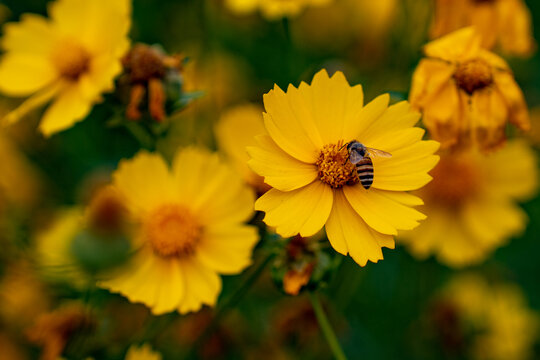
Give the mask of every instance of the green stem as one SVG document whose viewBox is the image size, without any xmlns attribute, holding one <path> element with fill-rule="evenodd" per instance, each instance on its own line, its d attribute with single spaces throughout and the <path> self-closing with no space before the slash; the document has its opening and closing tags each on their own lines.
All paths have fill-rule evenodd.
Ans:
<svg viewBox="0 0 540 360">
<path fill-rule="evenodd" d="M 226 315 L 228 311 L 235 307 L 258 279 L 266 267 L 271 261 L 275 255 L 274 253 L 270 253 L 255 267 L 238 288 L 229 297 L 222 301 L 220 305 L 217 308 L 214 316 L 210 324 L 206 328 L 193 345 L 187 357 L 188 359 L 194 357 L 196 351 L 214 332 L 217 328 L 221 319 Z"/>
<path fill-rule="evenodd" d="M 332 351 L 336 360 L 345 360 L 347 359 L 341 347 L 324 311 L 317 295 L 315 292 L 307 292 L 320 327 L 326 340 Z"/>
<path fill-rule="evenodd" d="M 124 124 L 125 128 L 129 131 L 134 138 L 138 140 L 138 141 L 142 147 L 148 150 L 154 150 L 155 146 L 155 139 L 138 123 L 134 121 L 126 121 Z"/>
</svg>

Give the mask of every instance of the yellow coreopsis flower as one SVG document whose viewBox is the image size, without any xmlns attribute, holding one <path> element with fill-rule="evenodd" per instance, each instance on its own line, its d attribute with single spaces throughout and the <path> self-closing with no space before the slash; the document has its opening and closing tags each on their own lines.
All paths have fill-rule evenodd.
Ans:
<svg viewBox="0 0 540 360">
<path fill-rule="evenodd" d="M 125 360 L 161 360 L 162 356 L 158 353 L 152 350 L 151 346 L 149 344 L 145 344 L 139 347 L 131 346 L 128 351 L 126 355 Z"/>
<path fill-rule="evenodd" d="M 150 307 L 155 315 L 177 310 L 181 313 L 199 310 L 203 304 L 214 305 L 221 290 L 221 280 L 218 274 L 237 274 L 250 264 L 252 249 L 258 239 L 256 227 L 242 224 L 253 215 L 254 194 L 234 171 L 218 157 L 200 149 L 189 148 L 176 153 L 171 171 L 159 155 L 142 152 L 130 160 L 122 161 L 118 169 L 113 175 L 113 185 L 125 198 L 127 207 L 138 227 L 133 240 L 137 252 L 128 266 L 99 284 L 113 292 L 119 292 L 133 302 L 141 302 Z"/>
<path fill-rule="evenodd" d="M 435 140 L 440 141 L 442 148 L 475 146 L 487 151 L 501 146 L 505 140 L 505 128 L 508 121 L 522 130 L 528 130 L 530 126 L 529 115 L 523 94 L 515 81 L 511 70 L 503 59 L 480 47 L 480 38 L 473 28 L 466 28 L 429 43 L 424 48 L 426 58 L 421 60 L 413 76 L 410 98 L 411 105 L 423 113 L 423 120 L 431 135 Z"/>
<path fill-rule="evenodd" d="M 405 192 L 423 187 L 431 178 L 427 173 L 439 160 L 433 153 L 440 147 L 436 141 L 422 141 L 424 130 L 414 127 L 421 115 L 411 110 L 408 102 L 402 102 L 388 107 L 389 94 L 381 95 L 364 107 L 362 86 L 350 87 L 342 72 L 338 72 L 329 79 L 327 71 L 323 70 L 315 75 L 311 85 L 302 82 L 298 88 L 290 85 L 286 93 L 276 86 L 264 98 L 265 109 L 264 118 L 267 134 L 257 137 L 258 146 L 247 148 L 252 160 L 248 161 L 253 170 L 264 177 L 266 183 L 273 187 L 255 203 L 255 208 L 266 212 L 264 221 L 285 238 L 296 235 L 311 236 L 325 226 L 328 238 L 335 250 L 342 254 L 349 254 L 362 267 L 369 261 L 375 262 L 383 258 L 381 247 L 394 248 L 394 237 L 399 229 L 413 229 L 425 216 L 411 207 L 422 204 L 422 199 Z M 372 155 L 373 171 L 361 173 L 363 178 L 373 175 L 373 185 L 368 190 L 363 187 L 355 166 L 349 159 L 349 153 L 346 144 L 355 140 L 368 147 L 390 153 L 391 158 Z"/>
<path fill-rule="evenodd" d="M 230 108 L 223 112 L 218 123 L 215 128 L 216 137 L 219 147 L 227 156 L 235 168 L 248 184 L 254 188 L 259 193 L 263 193 L 270 188 L 261 176 L 255 173 L 249 168 L 247 164 L 249 157 L 246 151 L 246 147 L 256 145 L 255 136 L 265 133 L 262 114 L 263 112 L 262 108 L 253 104 L 244 104 Z"/>
<path fill-rule="evenodd" d="M 302 10 L 309 6 L 317 6 L 326 5 L 334 0 L 227 0 L 226 5 L 234 12 L 241 14 L 253 12 L 259 9 L 265 18 L 272 20 L 279 19 L 285 17 L 294 17 L 301 13 Z"/>
<path fill-rule="evenodd" d="M 433 310 L 451 314 L 452 324 L 442 322 L 443 318 L 450 319 L 446 316 L 439 320 L 438 326 L 442 336 L 451 336 L 461 339 L 460 347 L 451 349 L 453 354 L 476 360 L 521 360 L 530 359 L 540 324 L 538 314 L 528 308 L 525 296 L 519 287 L 513 284 L 491 283 L 476 274 L 464 274 L 455 278 L 441 291 L 436 300 Z M 452 330 L 458 333 L 449 334 Z"/>
<path fill-rule="evenodd" d="M 530 11 L 523 0 L 491 0 L 487 1 L 469 0 L 435 0 L 435 14 L 430 31 L 430 37 L 436 38 L 467 26 L 473 26 L 481 35 L 482 46 L 490 49 L 497 46 L 503 51 L 509 54 L 520 55 L 529 55 L 535 48 L 535 42 L 532 35 L 532 24 Z"/>
<path fill-rule="evenodd" d="M 510 237 L 518 234 L 524 230 L 527 220 L 526 213 L 514 202 L 532 197 L 538 186 L 537 160 L 533 151 L 522 141 L 512 141 L 503 149 L 492 154 L 484 155 L 471 151 L 455 154 L 442 154 L 440 162 L 432 172 L 433 181 L 420 191 L 419 195 L 425 200 L 425 206 L 422 210 L 429 218 L 417 229 L 402 234 L 402 240 L 414 255 L 421 258 L 434 254 L 440 262 L 456 268 L 482 262 L 497 248 L 504 244 Z"/>
<path fill-rule="evenodd" d="M 131 6 L 129 0 L 59 0 L 49 5 L 49 19 L 33 14 L 24 14 L 19 23 L 9 23 L 4 26 L 4 35 L 0 43 L 5 52 L 0 63 L 0 91 L 9 96 L 29 98 L 5 117 L 7 123 L 16 121 L 30 111 L 47 103 L 51 102 L 40 122 L 39 129 L 46 136 L 68 128 L 88 115 L 93 105 L 100 101 L 102 93 L 112 90 L 114 85 L 113 80 L 121 71 L 120 59 L 128 49 L 129 41 L 127 35 L 130 25 L 130 16 Z"/>
</svg>

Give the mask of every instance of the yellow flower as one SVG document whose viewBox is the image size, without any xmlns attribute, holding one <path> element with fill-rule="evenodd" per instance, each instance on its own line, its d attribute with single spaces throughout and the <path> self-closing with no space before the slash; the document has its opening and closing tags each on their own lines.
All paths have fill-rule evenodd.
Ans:
<svg viewBox="0 0 540 360">
<path fill-rule="evenodd" d="M 423 187 L 431 178 L 427 173 L 439 160 L 434 154 L 439 145 L 434 141 L 421 141 L 424 131 L 414 127 L 420 116 L 411 110 L 406 101 L 388 107 L 389 94 L 381 95 L 364 107 L 362 86 L 351 87 L 340 71 L 330 78 L 323 69 L 315 75 L 311 85 L 302 82 L 298 89 L 290 84 L 286 93 L 276 86 L 264 98 L 265 109 L 264 120 L 268 134 L 257 137 L 258 147 L 248 147 L 251 168 L 265 178 L 265 182 L 273 188 L 256 201 L 255 208 L 266 212 L 264 221 L 285 238 L 299 234 L 304 237 L 312 235 L 325 226 L 328 238 L 335 250 L 344 255 L 348 254 L 363 267 L 369 260 L 375 262 L 383 258 L 381 247 L 394 248 L 394 237 L 399 229 L 413 229 L 425 216 L 410 207 L 422 204 L 422 200 L 405 192 Z M 391 158 L 372 156 L 374 171 L 373 184 L 369 190 L 362 188 L 354 166 L 348 159 L 348 151 L 345 144 L 356 139 L 366 146 L 391 153 Z"/>
<path fill-rule="evenodd" d="M 441 292 L 438 298 L 439 303 L 456 315 L 458 323 L 456 330 L 461 334 L 452 334 L 461 337 L 471 334 L 472 338 L 464 342 L 465 346 L 462 350 L 467 358 L 482 360 L 522 360 L 531 358 L 536 337 L 538 333 L 539 319 L 538 315 L 527 307 L 525 296 L 517 286 L 512 284 L 491 284 L 481 277 L 474 274 L 464 274 L 453 279 Z M 447 324 L 440 324 L 448 329 Z"/>
<path fill-rule="evenodd" d="M 247 164 L 249 157 L 246 151 L 246 147 L 256 145 L 255 136 L 265 133 L 262 115 L 263 109 L 257 105 L 249 104 L 243 104 L 230 108 L 223 112 L 219 121 L 215 128 L 215 132 L 219 148 L 225 153 L 238 173 L 243 177 L 245 181 L 255 189 L 258 193 L 263 193 L 270 188 L 265 182 L 261 175 L 256 174 L 249 168 Z"/>
<path fill-rule="evenodd" d="M 202 150 L 189 148 L 176 153 L 171 172 L 163 159 L 158 155 L 141 152 L 135 158 L 121 162 L 118 169 L 113 175 L 113 184 L 124 197 L 128 210 L 139 225 L 133 240 L 138 251 L 128 266 L 99 284 L 113 292 L 119 292 L 133 302 L 141 302 L 150 307 L 155 315 L 177 310 L 181 313 L 198 310 L 203 304 L 214 305 L 221 289 L 221 280 L 218 274 L 238 274 L 251 263 L 251 252 L 258 238 L 256 228 L 242 224 L 253 215 L 254 195 L 235 172 L 215 155 Z"/>
<path fill-rule="evenodd" d="M 151 346 L 149 344 L 145 344 L 139 347 L 131 346 L 128 351 L 126 355 L 125 360 L 161 360 L 162 356 L 158 353 L 152 350 Z"/>
<path fill-rule="evenodd" d="M 480 47 L 480 39 L 473 28 L 466 28 L 429 43 L 423 48 L 427 58 L 421 60 L 413 76 L 410 98 L 411 105 L 423 112 L 423 121 L 434 139 L 440 141 L 443 148 L 476 145 L 483 150 L 491 150 L 501 146 L 505 140 L 505 128 L 508 121 L 522 130 L 528 130 L 531 126 L 524 97 L 512 74 L 511 70 L 503 59 Z"/>
<path fill-rule="evenodd" d="M 471 151 L 455 154 L 443 154 L 439 163 L 432 172 L 433 181 L 418 193 L 425 201 L 423 212 L 429 217 L 422 225 L 413 231 L 402 234 L 402 240 L 416 257 L 423 258 L 433 253 L 440 262 L 455 267 L 459 267 L 482 262 L 497 248 L 501 246 L 512 236 L 519 234 L 526 226 L 527 216 L 515 202 L 529 198 L 536 192 L 538 181 L 537 160 L 532 150 L 523 141 L 512 141 L 503 149 L 490 155 L 484 155 Z"/>
<path fill-rule="evenodd" d="M 473 26 L 481 35 L 482 46 L 490 49 L 497 46 L 503 51 L 509 54 L 520 55 L 529 55 L 535 48 L 535 42 L 532 36 L 532 24 L 530 11 L 523 0 L 492 0 L 488 1 L 468 0 L 435 0 L 435 14 L 430 31 L 431 38 L 436 38 L 467 26 Z"/>
<path fill-rule="evenodd" d="M 232 11 L 239 14 L 249 13 L 259 9 L 265 18 L 269 20 L 275 20 L 284 17 L 292 17 L 296 16 L 308 6 L 319 6 L 326 5 L 334 0 L 226 0 L 226 5 Z"/>
<path fill-rule="evenodd" d="M 130 0 L 59 0 L 49 5 L 50 20 L 34 14 L 24 14 L 20 23 L 9 23 L 4 26 L 4 35 L 0 42 L 5 53 L 0 64 L 0 91 L 10 96 L 29 98 L 4 118 L 8 123 L 16 121 L 30 111 L 46 103 L 52 102 L 44 114 L 39 126 L 40 131 L 47 136 L 70 127 L 87 116 L 94 104 L 100 101 L 102 93 L 113 89 L 113 80 L 121 71 L 120 59 L 128 49 L 129 43 L 127 36 L 130 24 Z"/>
</svg>

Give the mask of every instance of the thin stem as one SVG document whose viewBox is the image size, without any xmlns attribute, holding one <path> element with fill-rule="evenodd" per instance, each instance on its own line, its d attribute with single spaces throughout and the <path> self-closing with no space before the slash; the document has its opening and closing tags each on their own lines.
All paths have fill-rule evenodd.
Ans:
<svg viewBox="0 0 540 360">
<path fill-rule="evenodd" d="M 126 121 L 124 124 L 125 127 L 131 134 L 139 143 L 142 147 L 149 150 L 153 150 L 155 147 L 155 140 L 140 124 L 133 121 Z"/>
<path fill-rule="evenodd" d="M 187 357 L 188 359 L 194 356 L 196 351 L 214 332 L 217 328 L 221 319 L 226 315 L 228 311 L 235 307 L 252 286 L 259 278 L 263 271 L 276 254 L 270 253 L 254 268 L 237 289 L 217 307 L 215 314 L 211 322 L 193 345 Z"/>
<path fill-rule="evenodd" d="M 328 319 L 323 309 L 319 299 L 315 292 L 307 292 L 320 327 L 326 340 L 332 351 L 335 359 L 340 360 L 345 360 L 347 359 L 338 341 L 334 331 L 328 320 Z"/>
</svg>

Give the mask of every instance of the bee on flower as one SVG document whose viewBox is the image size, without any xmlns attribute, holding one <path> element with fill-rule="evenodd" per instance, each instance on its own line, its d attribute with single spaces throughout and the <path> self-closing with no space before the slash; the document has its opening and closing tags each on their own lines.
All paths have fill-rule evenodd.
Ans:
<svg viewBox="0 0 540 360">
<path fill-rule="evenodd" d="M 409 99 L 412 107 L 422 112 L 423 120 L 432 138 L 440 142 L 443 149 L 460 149 L 472 146 L 487 152 L 501 147 L 506 140 L 505 130 L 507 123 L 511 123 L 519 129 L 525 131 L 530 128 L 530 121 L 526 103 L 522 92 L 515 80 L 512 71 L 503 59 L 481 47 L 481 39 L 474 29 L 470 27 L 455 32 L 427 44 L 424 48 L 425 58 L 421 60 L 414 73 Z"/>
<path fill-rule="evenodd" d="M 423 225 L 414 230 L 401 233 L 400 239 L 415 256 L 421 259 L 433 254 L 442 263 L 452 267 L 462 267 L 480 263 L 490 256 L 494 250 L 506 244 L 510 238 L 524 232 L 528 217 L 516 202 L 527 200 L 533 197 L 538 187 L 537 159 L 531 148 L 523 141 L 514 140 L 508 143 L 503 149 L 491 154 L 485 155 L 473 150 L 459 153 L 441 153 L 441 160 L 431 173 L 433 181 L 417 193 L 426 201 L 422 211 L 428 216 Z"/>
<path fill-rule="evenodd" d="M 360 85 L 351 87 L 340 71 L 329 77 L 324 69 L 314 76 L 311 86 L 302 82 L 298 88 L 290 85 L 286 93 L 277 86 L 264 96 L 266 133 L 257 137 L 257 146 L 248 147 L 250 167 L 273 187 L 257 200 L 255 208 L 266 213 L 264 219 L 266 224 L 276 228 L 276 232 L 284 237 L 299 235 L 306 237 L 313 235 L 324 227 L 332 247 L 341 254 L 350 254 L 359 265 L 364 266 L 369 261 L 376 262 L 382 258 L 382 247 L 393 248 L 395 235 L 401 230 L 414 228 L 426 217 L 412 207 L 423 203 L 421 199 L 406 192 L 421 188 L 432 179 L 428 174 L 438 161 L 438 156 L 433 155 L 440 145 L 435 141 L 423 141 L 424 130 L 414 127 L 420 117 L 405 101 L 389 106 L 389 96 L 385 93 L 364 106 L 363 91 Z M 356 156 L 369 156 L 374 170 L 366 172 L 351 161 L 350 145 L 355 142 L 392 155 L 384 157 L 368 152 Z M 362 176 L 372 176 L 372 184 L 367 188 L 362 183 Z"/>
<path fill-rule="evenodd" d="M 1 40 L 1 46 L 4 51 L 0 64 L 0 92 L 8 96 L 26 98 L 22 104 L 3 118 L 5 123 L 14 123 L 31 111 L 50 103 L 40 121 L 39 130 L 43 135 L 48 136 L 66 129 L 87 116 L 94 105 L 102 100 L 102 94 L 113 89 L 115 77 L 121 72 L 121 58 L 129 48 L 129 40 L 127 36 L 130 26 L 131 4 L 129 0 L 99 0 L 91 1 L 69 0 L 58 0 L 50 4 L 49 11 L 50 18 L 32 14 L 24 14 L 19 23 L 7 23 L 4 27 L 4 35 Z"/>
<path fill-rule="evenodd" d="M 531 15 L 524 0 L 435 0 L 435 9 L 434 16 L 430 31 L 431 38 L 437 38 L 467 26 L 473 26 L 481 36 L 481 45 L 488 49 L 499 48 L 505 53 L 512 55 L 525 56 L 529 55 L 535 50 L 536 46 L 532 33 L 532 24 Z"/>
</svg>

